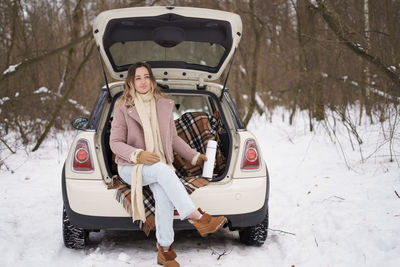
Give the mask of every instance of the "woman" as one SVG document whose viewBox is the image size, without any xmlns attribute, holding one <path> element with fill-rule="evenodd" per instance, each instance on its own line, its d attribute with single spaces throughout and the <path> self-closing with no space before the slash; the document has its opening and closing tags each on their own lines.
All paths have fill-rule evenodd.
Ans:
<svg viewBox="0 0 400 267">
<path fill-rule="evenodd" d="M 143 186 L 148 185 L 153 193 L 155 201 L 155 218 L 158 253 L 158 263 L 165 266 L 180 266 L 175 260 L 176 255 L 172 248 L 174 237 L 173 224 L 174 206 L 179 213 L 181 220 L 187 219 L 192 223 L 202 236 L 212 233 L 221 228 L 226 221 L 224 216 L 214 217 L 197 209 L 174 171 L 173 164 L 173 150 L 194 165 L 202 165 L 207 159 L 205 155 L 199 153 L 183 141 L 177 134 L 173 118 L 172 109 L 174 105 L 173 101 L 164 97 L 157 85 L 150 66 L 146 63 L 138 62 L 129 67 L 122 97 L 116 102 L 115 106 L 110 138 L 110 146 L 116 156 L 115 160 L 117 164 L 120 177 L 127 183 L 131 185 L 133 220 L 140 220 L 145 221 L 145 215 L 141 191 Z"/>
</svg>

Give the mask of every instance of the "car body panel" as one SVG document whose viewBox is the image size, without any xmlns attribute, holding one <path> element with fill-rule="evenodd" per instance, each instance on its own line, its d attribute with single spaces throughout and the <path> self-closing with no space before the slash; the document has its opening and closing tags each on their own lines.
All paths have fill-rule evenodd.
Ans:
<svg viewBox="0 0 400 267">
<path fill-rule="evenodd" d="M 194 203 L 211 214 L 215 214 L 232 215 L 252 212 L 258 210 L 264 205 L 266 192 L 267 189 L 265 176 L 246 179 L 234 179 L 227 183 L 212 183 L 196 190 L 190 195 Z M 70 207 L 74 212 L 92 216 L 109 216 L 124 217 L 129 215 L 117 201 L 115 198 L 115 193 L 116 189 L 108 189 L 102 180 L 67 179 L 66 180 L 66 189 Z"/>
<path fill-rule="evenodd" d="M 132 219 L 128 216 L 97 216 L 78 213 L 71 209 L 66 187 L 65 168 L 64 164 L 61 180 L 64 205 L 66 212 L 71 222 L 76 226 L 84 229 L 93 230 L 105 229 L 128 230 L 140 230 L 141 228 L 138 221 L 132 222 Z M 226 215 L 228 219 L 230 229 L 233 230 L 256 225 L 263 221 L 268 212 L 269 186 L 269 176 L 267 171 L 266 175 L 267 181 L 264 205 L 260 209 L 253 212 L 243 213 L 242 214 Z M 174 224 L 174 229 L 193 229 L 193 225 L 186 221 L 182 221 L 175 215 Z M 74 182 L 78 180 L 70 180 Z M 90 182 L 98 182 L 93 180 Z"/>
</svg>

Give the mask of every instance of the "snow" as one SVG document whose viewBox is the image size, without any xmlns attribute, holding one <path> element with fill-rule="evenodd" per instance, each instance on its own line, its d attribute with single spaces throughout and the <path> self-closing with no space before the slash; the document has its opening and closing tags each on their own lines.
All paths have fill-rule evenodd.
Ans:
<svg viewBox="0 0 400 267">
<path fill-rule="evenodd" d="M 119 260 L 123 262 L 130 262 L 128 261 L 132 258 L 130 256 L 122 252 L 121 252 L 118 257 Z"/>
<path fill-rule="evenodd" d="M 18 63 L 14 65 L 10 65 L 3 73 L 3 75 L 7 75 L 5 74 L 11 73 L 15 71 L 16 71 L 16 70 L 21 63 Z"/>
<path fill-rule="evenodd" d="M 73 105 L 78 109 L 81 110 L 82 113 L 88 116 L 90 115 L 90 113 L 83 105 L 79 104 L 78 103 L 77 101 L 72 99 L 68 99 L 68 103 L 69 102 Z"/>
<path fill-rule="evenodd" d="M 339 266 L 399 266 L 400 258 L 400 198 L 395 195 L 396 190 L 400 195 L 400 171 L 398 158 L 393 162 L 388 161 L 388 152 L 386 144 L 370 158 L 361 162 L 359 149 L 352 150 L 347 138 L 347 133 L 338 127 L 335 145 L 320 124 L 315 126 L 315 133 L 308 132 L 308 119 L 305 114 L 298 112 L 292 127 L 281 119 L 288 119 L 289 113 L 278 109 L 272 114 L 272 122 L 265 115 L 253 117 L 249 128 L 257 137 L 271 177 L 271 186 L 269 206 L 270 222 L 268 239 L 262 247 L 245 247 L 238 242 L 238 233 L 226 229 L 202 239 L 195 231 L 181 231 L 176 233 L 175 248 L 181 266 Z M 109 231 L 91 233 L 88 247 L 83 250 L 73 250 L 63 247 L 61 223 L 62 213 L 62 201 L 60 179 L 62 167 L 73 137 L 73 131 L 54 134 L 34 153 L 18 148 L 16 154 L 11 154 L 7 149 L 0 150 L 0 158 L 4 160 L 0 166 L 0 252 L 0 266 L 157 266 L 154 232 L 148 238 L 141 232 Z M 361 146 L 366 154 L 380 144 L 379 125 L 364 123 L 357 128 L 364 142 Z M 397 139 L 393 145 L 395 154 L 399 157 L 400 143 Z"/>
<path fill-rule="evenodd" d="M 33 94 L 45 93 L 49 93 L 51 92 L 48 88 L 44 87 L 40 87 L 40 88 L 34 91 Z"/>
<path fill-rule="evenodd" d="M 396 97 L 386 93 L 387 92 L 383 92 L 383 91 L 376 88 L 369 88 L 370 91 L 374 93 L 387 98 L 387 99 L 392 100 L 394 99 L 398 101 L 399 103 L 400 101 L 400 97 Z"/>
<path fill-rule="evenodd" d="M 358 49 L 363 51 L 364 49 L 361 44 L 357 43 L 355 43 L 355 45 Z"/>
<path fill-rule="evenodd" d="M 258 106 L 263 110 L 267 109 L 266 108 L 265 105 L 263 101 L 257 92 L 255 95 L 255 101 L 256 101 Z"/>
<path fill-rule="evenodd" d="M 42 96 L 44 97 L 40 97 L 40 100 L 42 103 L 47 101 L 51 99 L 51 97 L 49 96 Z"/>
<path fill-rule="evenodd" d="M 240 70 L 245 76 L 246 74 L 247 73 L 245 68 L 240 64 L 239 67 Z"/>
<path fill-rule="evenodd" d="M 10 98 L 8 97 L 2 97 L 4 98 L 0 98 L 0 105 L 4 104 L 5 102 L 10 100 Z"/>
</svg>

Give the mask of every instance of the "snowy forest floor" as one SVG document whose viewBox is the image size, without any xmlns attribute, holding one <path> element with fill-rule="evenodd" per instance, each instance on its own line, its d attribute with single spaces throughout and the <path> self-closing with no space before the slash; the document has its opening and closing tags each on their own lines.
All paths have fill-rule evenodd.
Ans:
<svg viewBox="0 0 400 267">
<path fill-rule="evenodd" d="M 334 144 L 321 125 L 312 132 L 307 131 L 307 118 L 301 113 L 295 117 L 295 125 L 291 126 L 281 120 L 287 113 L 277 110 L 271 122 L 264 116 L 253 118 L 248 128 L 257 136 L 265 160 L 268 166 L 271 182 L 269 208 L 270 216 L 269 235 L 263 247 L 246 247 L 238 242 L 238 233 L 225 229 L 204 239 L 193 231 L 181 231 L 176 233 L 175 247 L 181 266 L 316 266 L 400 266 L 400 198 L 395 194 L 400 192 L 400 171 L 399 164 L 400 142 L 394 143 L 393 150 L 397 155 L 394 162 L 389 162 L 389 152 L 385 145 L 364 162 L 360 161 L 360 152 L 358 148 L 353 150 L 345 131 L 336 131 L 338 138 Z M 0 171 L 0 249 L 1 253 L 0 266 L 157 266 L 154 233 L 148 239 L 142 232 L 106 231 L 91 233 L 88 247 L 83 250 L 72 250 L 64 247 L 62 239 L 62 201 L 60 179 L 63 164 L 73 137 L 73 132 L 57 133 L 49 139 L 34 153 L 21 150 L 15 154 L 7 156 L 4 162 L 9 169 L 2 165 Z M 366 123 L 357 128 L 364 141 L 361 147 L 365 156 L 380 146 L 379 126 Z"/>
</svg>

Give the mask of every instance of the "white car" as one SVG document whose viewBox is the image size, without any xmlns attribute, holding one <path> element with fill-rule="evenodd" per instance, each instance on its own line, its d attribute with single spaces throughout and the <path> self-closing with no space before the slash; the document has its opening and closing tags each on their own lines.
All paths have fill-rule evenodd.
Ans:
<svg viewBox="0 0 400 267">
<path fill-rule="evenodd" d="M 238 230 L 241 242 L 250 245 L 261 246 L 267 238 L 268 217 L 269 179 L 267 168 L 255 136 L 245 129 L 227 89 L 223 85 L 213 82 L 219 78 L 234 54 L 242 34 L 242 23 L 240 17 L 233 13 L 208 9 L 181 7 L 141 7 L 110 10 L 98 15 L 93 24 L 93 34 L 105 66 L 112 77 L 119 81 L 108 84 L 99 89 L 99 96 L 89 118 L 77 118 L 71 122 L 78 131 L 71 147 L 62 172 L 63 214 L 63 234 L 65 246 L 69 248 L 83 248 L 88 240 L 90 231 L 121 229 L 132 230 L 140 230 L 138 222 L 132 222 L 132 218 L 114 197 L 116 189 L 111 186 L 117 174 L 109 144 L 109 137 L 114 105 L 124 88 L 124 81 L 129 65 L 138 61 L 145 61 L 151 65 L 159 86 L 175 103 L 174 117 L 179 120 L 183 115 L 199 112 L 213 118 L 219 113 L 217 134 L 219 142 L 218 148 L 224 159 L 224 166 L 219 173 L 215 173 L 211 182 L 195 191 L 190 195 L 194 203 L 212 215 L 225 215 L 228 219 L 227 225 L 231 231 Z M 174 223 L 174 229 L 190 229 L 193 225 L 176 217 Z"/>
</svg>

